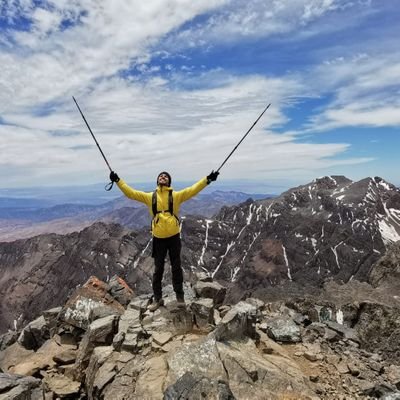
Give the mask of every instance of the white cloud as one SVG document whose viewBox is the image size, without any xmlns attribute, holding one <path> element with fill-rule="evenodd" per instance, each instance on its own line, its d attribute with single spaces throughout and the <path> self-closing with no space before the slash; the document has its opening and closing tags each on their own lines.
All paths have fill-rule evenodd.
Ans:
<svg viewBox="0 0 400 400">
<path fill-rule="evenodd" d="M 334 93 L 334 101 L 314 118 L 311 130 L 340 126 L 368 125 L 378 117 L 385 124 L 398 124 L 394 106 L 390 110 L 385 88 L 395 87 L 399 73 L 398 64 L 362 57 L 348 62 L 345 58 L 316 69 L 307 78 L 300 75 L 274 77 L 252 74 L 238 77 L 219 68 L 202 72 L 194 71 L 186 55 L 179 55 L 186 65 L 176 67 L 173 63 L 162 66 L 150 64 L 153 57 L 176 55 L 176 50 L 204 43 L 205 47 L 240 38 L 268 37 L 273 34 L 296 32 L 345 6 L 346 2 L 334 0 L 298 0 L 266 1 L 212 0 L 197 2 L 186 0 L 141 2 L 137 1 L 116 2 L 93 0 L 48 0 L 39 7 L 29 0 L 5 0 L 0 6 L 1 15 L 5 15 L 11 26 L 22 16 L 32 22 L 29 30 L 8 30 L 0 40 L 0 66 L 0 106 L 4 123 L 0 128 L 2 158 L 0 164 L 3 185 L 29 185 L 45 183 L 64 184 L 97 182 L 107 178 L 107 169 L 71 99 L 75 95 L 113 167 L 123 176 L 133 181 L 152 180 L 160 169 L 168 169 L 180 180 L 193 180 L 219 165 L 269 102 L 273 105 L 222 171 L 224 178 L 274 179 L 278 177 L 315 175 L 319 169 L 368 162 L 371 158 L 342 157 L 349 148 L 347 143 L 299 143 L 296 133 L 277 134 L 274 130 L 288 122 L 287 109 L 304 96 L 314 96 Z M 134 67 L 143 74 L 125 78 L 120 72 Z M 378 98 L 384 102 L 375 111 L 371 105 Z M 205 20 L 204 24 L 193 18 L 201 15 Z M 356 98 L 359 106 L 350 108 Z M 81 134 L 69 136 L 68 132 Z M 179 30 L 186 23 L 187 28 Z M 169 34 L 167 42 L 162 41 Z"/>
<path fill-rule="evenodd" d="M 294 80 L 268 79 L 258 76 L 239 78 L 228 76 L 221 80 L 224 85 L 207 89 L 172 91 L 163 85 L 154 87 L 151 82 L 147 85 L 115 79 L 101 82 L 89 95 L 77 99 L 98 140 L 111 164 L 121 175 L 131 181 L 152 180 L 160 168 L 168 170 L 179 180 L 194 180 L 218 167 L 252 124 L 269 101 L 273 104 L 221 172 L 225 179 L 237 179 L 244 178 L 261 179 L 281 177 L 329 167 L 339 163 L 332 158 L 349 148 L 347 144 L 328 144 L 296 143 L 294 134 L 274 134 L 270 129 L 287 121 L 281 109 L 302 91 L 302 86 Z M 5 120 L 26 128 L 1 127 L 15 132 L 4 150 L 11 156 L 3 158 L 0 165 L 6 166 L 25 167 L 48 181 L 56 181 L 68 170 L 69 176 L 76 176 L 75 183 L 107 179 L 107 169 L 74 105 L 71 101 L 55 114 L 44 116 L 28 116 L 24 114 L 4 114 Z M 56 130 L 63 132 L 81 132 L 79 136 L 51 135 Z M 349 159 L 347 163 L 364 162 L 367 159 Z"/>
<path fill-rule="evenodd" d="M 400 125 L 400 115 L 399 111 L 400 103 L 398 94 L 400 90 L 400 53 L 371 57 L 366 55 L 358 56 L 349 60 L 343 58 L 329 63 L 325 63 L 314 70 L 309 79 L 315 93 L 322 95 L 333 94 L 333 100 L 318 114 L 311 118 L 311 123 L 307 131 L 320 131 L 343 127 L 387 127 Z"/>
<path fill-rule="evenodd" d="M 336 10 L 350 6 L 348 2 L 337 0 L 254 0 L 250 1 L 232 0 L 209 16 L 205 23 L 190 26 L 186 29 L 172 34 L 166 45 L 172 48 L 206 46 L 210 43 L 233 42 L 245 38 L 258 38 L 284 34 L 292 32 L 297 35 L 301 29 L 320 18 Z"/>
</svg>

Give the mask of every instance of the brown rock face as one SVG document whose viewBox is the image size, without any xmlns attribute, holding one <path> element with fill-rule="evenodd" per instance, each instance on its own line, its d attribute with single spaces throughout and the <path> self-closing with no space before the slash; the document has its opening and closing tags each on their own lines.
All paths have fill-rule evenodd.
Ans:
<svg viewBox="0 0 400 400">
<path fill-rule="evenodd" d="M 93 320 L 103 316 L 116 314 L 121 315 L 124 311 L 124 307 L 108 293 L 109 288 L 107 284 L 92 275 L 82 288 L 77 289 L 64 306 L 60 314 L 60 319 L 74 326 L 86 329 Z"/>
</svg>

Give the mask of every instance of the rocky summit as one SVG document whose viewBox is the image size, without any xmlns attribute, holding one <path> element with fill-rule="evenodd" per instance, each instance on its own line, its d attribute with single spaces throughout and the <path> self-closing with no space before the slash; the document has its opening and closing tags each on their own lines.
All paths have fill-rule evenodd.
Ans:
<svg viewBox="0 0 400 400">
<path fill-rule="evenodd" d="M 182 218 L 183 264 L 186 280 L 191 282 L 195 273 L 201 271 L 227 287 L 226 301 L 233 303 L 252 295 L 267 301 L 307 295 L 323 296 L 328 283 L 350 284 L 354 281 L 382 286 L 384 281 L 392 285 L 391 272 L 382 270 L 382 278 L 374 273 L 374 266 L 386 253 L 391 244 L 400 239 L 400 191 L 393 185 L 377 177 L 354 182 L 342 176 L 330 176 L 317 179 L 306 185 L 291 189 L 277 198 L 254 201 L 250 199 L 236 206 L 224 207 L 212 219 L 188 215 Z M 66 235 L 49 234 L 8 243 L 0 243 L 0 332 L 20 327 L 39 315 L 41 311 L 64 303 L 73 290 L 94 275 L 107 282 L 114 274 L 122 277 L 138 295 L 150 292 L 153 263 L 151 256 L 151 237 L 148 229 L 133 231 L 116 224 L 96 223 L 79 232 Z M 169 281 L 169 268 L 166 268 L 166 281 Z"/>
<path fill-rule="evenodd" d="M 355 183 L 344 177 L 332 176 L 317 179 L 307 185 L 291 189 L 277 198 L 254 201 L 250 199 L 237 206 L 225 207 L 211 219 L 188 215 L 182 219 L 182 231 L 186 308 L 178 308 L 166 268 L 164 295 L 165 305 L 152 314 L 149 310 L 152 271 L 151 238 L 147 228 L 135 232 L 116 224 L 95 223 L 79 232 L 66 235 L 51 234 L 0 244 L 0 399 L 247 399 L 378 399 L 391 400 L 400 398 L 400 190 L 380 178 L 368 178 Z"/>
<path fill-rule="evenodd" d="M 344 304 L 339 308 L 323 302 L 311 302 L 304 298 L 289 302 L 267 302 L 251 297 L 232 305 L 225 302 L 226 288 L 202 274 L 196 274 L 193 285 L 185 285 L 186 308 L 178 307 L 171 286 L 164 289 L 165 305 L 153 313 L 148 311 L 149 296 L 136 294 L 121 278 L 115 276 L 107 283 L 93 276 L 83 285 L 73 292 L 64 304 L 44 312 L 36 319 L 17 331 L 12 331 L 0 336 L 0 399 L 5 400 L 30 399 L 97 399 L 111 400 L 150 399 L 186 400 L 207 399 L 376 399 L 397 399 L 400 395 L 400 371 L 398 356 L 392 352 L 395 347 L 375 351 L 370 332 L 373 321 L 380 325 L 380 335 L 389 335 L 395 331 L 395 314 L 391 325 L 387 317 L 392 306 L 371 302 L 360 304 Z"/>
</svg>

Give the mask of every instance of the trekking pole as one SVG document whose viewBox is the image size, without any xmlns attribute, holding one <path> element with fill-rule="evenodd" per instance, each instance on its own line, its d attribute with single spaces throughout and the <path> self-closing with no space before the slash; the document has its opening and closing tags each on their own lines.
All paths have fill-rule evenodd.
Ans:
<svg viewBox="0 0 400 400">
<path fill-rule="evenodd" d="M 112 169 L 103 152 L 92 131 L 86 119 L 77 102 L 73 95 L 72 97 L 85 123 L 97 146 L 100 152 L 110 171 L 111 173 L 112 171 Z M 105 187 L 105 190 L 109 191 L 111 190 L 113 186 L 113 182 L 109 182 Z"/>
<path fill-rule="evenodd" d="M 257 123 L 266 111 L 270 106 L 272 104 L 268 104 L 268 105 L 256 120 L 250 128 L 242 138 L 223 162 L 217 170 L 216 172 L 219 172 L 220 170 L 228 160 L 235 151 L 246 137 Z"/>
</svg>

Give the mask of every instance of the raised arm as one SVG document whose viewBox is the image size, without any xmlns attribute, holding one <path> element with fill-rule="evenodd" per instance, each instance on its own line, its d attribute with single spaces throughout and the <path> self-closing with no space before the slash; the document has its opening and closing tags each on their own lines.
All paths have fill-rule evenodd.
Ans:
<svg viewBox="0 0 400 400">
<path fill-rule="evenodd" d="M 136 190 L 129 186 L 123 179 L 119 178 L 117 174 L 115 172 L 111 172 L 110 177 L 111 181 L 115 182 L 121 191 L 129 198 L 143 203 L 149 206 L 151 205 L 152 197 L 152 193 L 147 193 L 142 191 Z"/>
<path fill-rule="evenodd" d="M 212 171 L 209 175 L 201 179 L 193 185 L 184 189 L 180 191 L 176 192 L 176 196 L 177 200 L 181 203 L 188 200 L 197 194 L 203 189 L 211 182 L 216 180 L 219 174 L 220 173 Z"/>
</svg>

